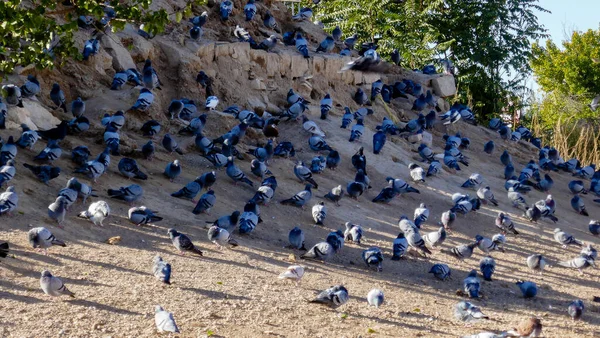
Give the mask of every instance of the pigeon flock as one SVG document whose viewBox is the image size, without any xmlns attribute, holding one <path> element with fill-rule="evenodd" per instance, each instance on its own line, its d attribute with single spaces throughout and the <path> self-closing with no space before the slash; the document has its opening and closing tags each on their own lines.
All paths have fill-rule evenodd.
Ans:
<svg viewBox="0 0 600 338">
<path fill-rule="evenodd" d="M 464 184 L 454 187 L 446 211 L 434 216 L 425 200 L 417 206 L 412 217 L 401 214 L 388 247 L 372 246 L 370 229 L 350 219 L 320 241 L 305 245 L 305 227 L 286 228 L 288 248 L 304 260 L 334 261 L 349 241 L 365 250 L 355 260 L 364 262 L 364 269 L 375 276 L 389 264 L 411 264 L 411 259 L 432 260 L 428 268 L 432 278 L 445 283 L 454 283 L 453 267 L 464 266 L 477 250 L 483 254 L 478 265 L 470 265 L 457 294 L 469 300 L 458 301 L 453 309 L 455 321 L 467 323 L 490 319 L 477 303 L 489 289 L 496 288 L 494 273 L 508 248 L 512 238 L 523 235 L 511 218 L 520 217 L 529 222 L 556 223 L 553 233 L 556 248 L 581 247 L 581 254 L 552 264 L 541 254 L 532 252 L 522 264 L 532 271 L 529 280 L 514 280 L 515 287 L 526 300 L 544 292 L 536 283 L 548 265 L 556 265 L 567 274 L 571 268 L 584 276 L 586 268 L 595 267 L 597 252 L 593 245 L 560 228 L 559 215 L 555 213 L 557 203 L 567 203 L 564 196 L 553 196 L 554 177 L 564 172 L 573 177 L 568 185 L 570 206 L 578 215 L 589 216 L 586 195 L 600 196 L 600 173 L 593 164 L 583 165 L 576 159 L 564 160 L 555 148 L 545 146 L 524 125 L 513 129 L 498 117 L 489 121 L 490 139 L 482 149 L 490 161 L 503 163 L 505 187 L 492 186 L 485 177 L 499 174 L 469 172 L 469 165 L 478 159 L 466 155 L 474 150 L 470 139 L 454 131 L 461 123 L 476 124 L 476 116 L 468 106 L 455 102 L 447 112 L 442 112 L 433 93 L 411 79 L 385 84 L 382 79 L 373 83 L 369 94 L 359 86 L 345 97 L 333 97 L 328 92 L 317 105 L 319 119 L 311 120 L 311 100 L 290 88 L 285 98 L 288 105 L 279 112 L 258 112 L 235 105 L 223 107 L 213 88 L 216 80 L 200 70 L 196 80 L 207 96 L 204 103 L 186 98 L 172 98 L 162 118 L 148 118 L 156 91 L 165 86 L 149 58 L 140 73 L 136 68 L 118 71 L 108 89 L 121 91 L 130 85 L 141 90 L 134 104 L 101 118 L 103 151 L 95 155 L 80 138 L 96 127 L 86 116 L 86 101 L 78 97 L 69 104 L 58 82 L 44 89 L 36 77 L 30 74 L 22 85 L 5 84 L 0 102 L 0 128 L 15 107 L 23 107 L 23 101 L 47 95 L 56 108 L 73 117 L 48 130 L 34 130 L 23 123 L 21 137 L 0 138 L 0 189 L 0 220 L 18 211 L 19 182 L 15 177 L 17 169 L 56 190 L 56 196 L 39 196 L 48 202 L 46 226 L 33 227 L 26 233 L 31 248 L 49 255 L 70 244 L 55 237 L 51 227 L 63 228 L 73 216 L 106 228 L 114 204 L 128 203 L 127 219 L 136 227 L 170 221 L 142 204 L 146 180 L 180 182 L 182 172 L 194 170 L 183 159 L 196 157 L 213 167 L 169 195 L 191 214 L 206 218 L 207 239 L 219 250 L 238 247 L 259 227 L 269 228 L 269 208 L 276 204 L 311 218 L 314 227 L 329 226 L 331 217 L 345 219 L 336 209 L 347 198 L 360 205 L 389 204 L 407 194 L 421 194 L 431 181 L 449 175 L 464 176 Z M 303 57 L 340 50 L 340 55 L 360 55 L 341 70 L 374 71 L 383 63 L 373 42 L 357 46 L 357 35 L 342 32 L 338 26 L 319 45 L 313 45 L 300 29 L 284 33 L 270 11 L 251 0 L 238 12 L 231 0 L 221 1 L 216 13 L 204 13 L 191 19 L 190 39 L 200 40 L 207 20 L 220 20 L 225 24 L 238 14 L 247 23 L 262 17 L 262 25 L 274 34 L 257 43 L 247 30 L 237 24 L 233 36 L 269 53 L 280 44 L 294 46 Z M 465 218 L 486 206 L 497 210 L 495 225 L 498 233 L 488 238 L 479 234 L 469 243 L 442 249 L 442 245 Z M 404 164 L 409 173 L 408 177 L 388 176 L 384 182 L 371 181 L 367 173 L 378 170 L 378 158 L 394 138 L 414 145 L 415 157 Z M 162 235 L 173 244 L 175 253 L 203 259 L 203 246 L 173 225 Z M 542 325 L 540 318 L 527 317 L 517 326 L 498 333 L 484 332 L 464 337 L 541 337 Z M 230 191 L 255 193 L 238 209 L 219 216 L 210 214 L 219 199 L 219 185 Z M 336 309 L 351 301 L 352 290 L 341 284 L 323 290 L 309 302 Z M 392 115 L 374 120 L 379 106 L 414 97 L 414 119 L 398 123 Z M 39 280 L 42 291 L 48 295 L 78 297 L 59 277 L 44 269 Z M 507 149 L 526 141 L 539 150 L 539 156 L 520 169 L 509 149 L 498 154 L 496 143 Z M 141 119 L 142 125 L 134 132 L 147 139 L 132 152 L 122 150 L 121 133 L 129 119 Z M 347 159 L 327 141 L 332 120 L 356 152 Z M 147 266 L 159 283 L 172 284 L 171 264 L 157 254 Z M 159 332 L 180 333 L 173 314 L 156 304 L 154 321 Z M 295 193 L 289 196 L 276 192 L 282 173 L 271 165 L 276 161 L 290 164 L 284 180 L 294 176 Z M 173 160 L 161 164 L 162 175 L 152 176 L 144 172 L 138 161 L 157 161 L 153 156 L 160 151 Z M 130 183 L 101 191 L 93 189 L 108 171 L 121 174 Z M 298 284 L 310 268 L 292 264 L 277 277 Z M 584 301 L 575 299 L 564 304 L 564 313 L 575 321 L 585 317 Z M 436 129 L 445 129 L 440 154 L 431 143 L 411 142 Z M 365 296 L 369 307 L 386 307 L 383 290 L 375 287 Z M 212 139 L 214 125 L 222 118 L 238 120 L 232 129 Z M 83 60 L 92 59 L 102 46 L 95 36 L 84 44 Z M 287 139 L 283 128 L 304 131 L 305 144 L 294 144 Z M 296 22 L 308 21 L 313 17 L 312 8 L 303 8 L 290 19 Z M 319 176 L 329 171 L 339 183 L 332 187 L 319 186 Z M 56 165 L 62 157 L 69 157 L 76 168 L 72 173 Z M 9 257 L 11 244 L 0 240 L 0 263 Z M 260 134 L 264 142 L 251 148 L 246 133 Z M 600 236 L 600 221 L 590 220 L 588 231 L 595 236 Z M 535 189 L 548 197 L 533 203 L 526 194 Z M 339 167 L 353 167 L 354 177 L 341 177 Z M 501 195 L 503 187 L 511 204 L 502 204 L 494 195 Z M 437 218 L 436 231 L 424 232 L 422 228 Z M 66 186 L 56 187 L 55 178 L 69 176 Z M 435 66 L 428 65 L 417 73 L 435 74 Z M 450 60 L 441 63 L 446 73 L 454 73 Z M 179 146 L 184 139 L 193 139 L 193 149 Z M 351 100 L 360 107 L 355 111 L 342 103 Z M 106 11 L 104 25 L 115 17 Z M 396 50 L 391 62 L 398 65 L 399 56 Z M 372 144 L 364 138 L 372 132 Z M 38 141 L 47 143 L 43 147 L 35 146 Z"/>
</svg>

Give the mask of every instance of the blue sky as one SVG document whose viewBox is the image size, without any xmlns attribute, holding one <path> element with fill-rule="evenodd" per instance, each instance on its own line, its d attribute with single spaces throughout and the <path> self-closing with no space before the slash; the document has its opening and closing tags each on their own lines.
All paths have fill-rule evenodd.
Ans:
<svg viewBox="0 0 600 338">
<path fill-rule="evenodd" d="M 574 30 L 585 31 L 589 29 L 598 29 L 600 21 L 600 0 L 540 0 L 538 5 L 551 11 L 553 13 L 540 13 L 538 16 L 540 22 L 547 28 L 550 35 L 550 39 L 560 46 L 562 41 L 571 34 Z"/>
</svg>

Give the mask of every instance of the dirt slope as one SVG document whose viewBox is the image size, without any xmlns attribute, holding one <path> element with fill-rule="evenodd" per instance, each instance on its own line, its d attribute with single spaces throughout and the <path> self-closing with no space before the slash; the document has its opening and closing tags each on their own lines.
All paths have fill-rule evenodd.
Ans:
<svg viewBox="0 0 600 338">
<path fill-rule="evenodd" d="M 224 56 L 209 62 L 196 45 L 174 51 L 170 45 L 185 28 L 175 27 L 171 33 L 152 40 L 149 51 L 166 86 L 157 96 L 149 115 L 162 121 L 164 132 L 176 133 L 180 125 L 169 125 L 163 114 L 171 99 L 184 96 L 203 101 L 204 95 L 193 82 L 197 70 L 204 69 L 214 74 L 221 109 L 231 104 L 252 108 L 256 98 L 270 111 L 283 107 L 287 90 L 294 87 L 312 100 L 309 115 L 327 134 L 327 142 L 343 156 L 340 168 L 315 176 L 320 186 L 309 206 L 338 183 L 344 185 L 355 176 L 349 159 L 362 144 L 365 148 L 373 189 L 357 200 L 343 199 L 339 208 L 328 203 L 329 212 L 324 227 L 314 226 L 309 212 L 275 203 L 261 209 L 263 221 L 250 236 L 234 235 L 241 245 L 234 249 L 219 250 L 206 239 L 205 222 L 240 209 L 255 192 L 248 186 L 234 186 L 222 170 L 214 188 L 218 200 L 210 215 L 192 215 L 193 203 L 173 198 L 169 194 L 212 168 L 193 148 L 193 138 L 176 137 L 186 149 L 185 156 L 169 155 L 160 146 L 154 161 L 137 160 L 150 179 L 142 182 L 145 194 L 139 203 L 159 212 L 165 219 L 154 226 L 136 227 L 126 220 L 128 204 L 106 199 L 106 189 L 132 183 L 117 172 L 118 158 L 113 156 L 109 171 L 94 186 L 103 200 L 107 200 L 113 213 L 102 228 L 75 217 L 85 207 L 78 202 L 70 211 L 63 230 L 57 227 L 46 217 L 46 209 L 75 168 L 66 155 L 75 145 L 88 144 L 94 156 L 102 150 L 100 118 L 104 113 L 129 108 L 140 90 L 129 87 L 116 93 L 106 88 L 115 70 L 106 65 L 106 74 L 95 73 L 100 57 L 87 64 L 70 64 L 61 70 L 38 74 L 44 91 L 39 100 L 49 105 L 48 92 L 52 82 L 59 81 L 70 99 L 80 95 L 87 101 L 86 116 L 94 122 L 91 131 L 79 137 L 69 136 L 62 144 L 65 154 L 56 163 L 64 172 L 47 186 L 39 183 L 23 168 L 45 145 L 40 141 L 33 151 L 18 149 L 17 174 L 11 183 L 20 195 L 18 211 L 13 217 L 0 217 L 0 239 L 10 243 L 14 257 L 0 262 L 0 337 L 144 337 L 155 336 L 153 306 L 159 304 L 173 313 L 184 337 L 222 336 L 227 337 L 446 337 L 509 329 L 530 314 L 542 318 L 545 337 L 590 337 L 600 334 L 598 308 L 591 300 L 598 292 L 599 272 L 588 268 L 585 275 L 555 266 L 555 262 L 577 255 L 577 248 L 562 249 L 552 238 L 552 230 L 558 226 L 585 241 L 598 242 L 587 231 L 588 220 L 598 218 L 600 210 L 590 196 L 584 196 L 591 218 L 582 217 L 570 209 L 567 185 L 571 175 L 550 173 L 556 182 L 552 194 L 557 202 L 558 223 L 531 224 L 520 217 L 521 212 L 511 207 L 506 196 L 499 157 L 504 147 L 510 150 L 518 170 L 538 154 L 527 144 L 503 143 L 498 136 L 483 128 L 459 123 L 452 128 L 471 138 L 472 148 L 464 152 L 473 162 L 459 173 L 446 172 L 418 186 L 422 193 L 400 196 L 386 206 L 369 202 L 384 186 L 387 175 L 410 180 L 407 164 L 419 159 L 409 143 L 400 139 L 389 140 L 380 156 L 371 153 L 374 126 L 387 114 L 378 103 L 374 107 L 376 114 L 367 119 L 368 130 L 359 142 L 348 143 L 349 131 L 338 128 L 344 105 L 357 108 L 349 98 L 357 86 L 317 73 L 308 80 L 312 89 L 306 90 L 307 77 L 271 75 L 253 59 L 249 66 L 253 74 L 269 84 L 267 91 L 250 88 L 251 79 L 236 72 L 242 61 Z M 479 212 L 459 217 L 443 248 L 469 242 L 477 233 L 489 238 L 498 232 L 493 221 L 499 211 L 509 212 L 522 235 L 509 237 L 505 253 L 493 253 L 497 266 L 493 282 L 482 282 L 483 299 L 475 301 L 493 320 L 466 327 L 452 318 L 452 306 L 463 298 L 455 294 L 469 270 L 479 268 L 480 250 L 462 263 L 436 250 L 430 259 L 413 257 L 397 262 L 390 261 L 392 241 L 398 233 L 397 220 L 401 214 L 412 216 L 414 208 L 424 201 L 432 213 L 422 232 L 435 231 L 440 214 L 452 206 L 450 195 L 455 192 L 468 192 L 459 187 L 473 171 L 482 174 L 500 202 L 500 207 L 484 206 Z M 290 253 L 300 254 L 284 248 L 289 230 L 297 225 L 305 230 L 307 247 L 321 240 L 332 230 L 341 229 L 346 220 L 363 225 L 366 240 L 360 245 L 347 243 L 330 263 L 302 262 L 307 272 L 299 286 L 279 281 L 276 276 L 288 266 Z M 286 199 L 303 188 L 293 174 L 294 159 L 275 159 L 270 167 L 280 183 L 274 200 Z M 30 249 L 26 233 L 31 226 L 45 226 L 67 243 L 67 248 L 53 247 L 47 257 Z M 349 289 L 351 299 L 336 312 L 306 302 L 320 290 L 341 282 Z M 39 289 L 39 272 L 48 268 L 76 293 L 76 299 L 51 299 Z M 296 157 L 307 162 L 316 154 L 307 147 L 308 136 L 297 122 L 281 123 L 279 141 L 292 141 L 299 151 Z M 177 255 L 166 233 L 171 226 L 188 235 L 205 253 L 203 258 Z M 149 116 L 128 115 L 122 138 L 126 150 L 132 150 L 146 142 L 137 129 Z M 151 276 L 152 257 L 158 253 L 173 266 L 172 286 L 163 286 Z M 370 246 L 379 246 L 386 256 L 381 274 L 365 268 L 359 254 Z M 210 112 L 206 135 L 215 138 L 238 123 L 232 119 Z M 552 266 L 541 276 L 527 271 L 524 258 L 533 253 L 544 254 Z M 330 91 L 337 105 L 326 122 L 318 119 L 318 102 L 324 93 Z M 583 322 L 573 323 L 566 314 L 567 304 L 580 297 L 587 304 Z M 514 282 L 518 279 L 534 280 L 540 288 L 537 299 L 524 300 Z M 442 283 L 427 273 L 435 262 L 443 262 L 451 266 L 453 279 Z M 166 164 L 178 157 L 184 166 L 182 174 L 173 184 L 161 175 Z M 385 305 L 378 309 L 367 307 L 366 294 L 374 287 L 385 291 Z M 239 148 L 245 150 L 266 139 L 252 130 Z M 408 99 L 393 103 L 392 109 L 414 118 Z M 435 152 L 443 151 L 442 128 L 433 132 Z M 482 152 L 483 144 L 492 138 L 498 147 L 491 157 Z M 293 48 L 278 47 L 278 58 L 296 54 Z M 536 191 L 525 196 L 530 204 L 547 195 Z M 135 47 L 130 50 L 140 70 L 143 59 Z M 250 156 L 236 163 L 249 174 Z M 122 236 L 118 246 L 103 243 L 111 236 Z M 1 137 L 18 136 L 19 130 L 2 130 Z M 123 35 L 121 41 L 141 44 L 136 37 Z M 429 78 L 416 76 L 416 80 L 428 84 Z M 386 75 L 387 80 L 401 76 Z"/>
</svg>

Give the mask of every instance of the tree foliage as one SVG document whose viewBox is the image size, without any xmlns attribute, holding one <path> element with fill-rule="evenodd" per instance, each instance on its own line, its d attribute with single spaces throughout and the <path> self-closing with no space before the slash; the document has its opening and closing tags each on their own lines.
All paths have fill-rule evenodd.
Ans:
<svg viewBox="0 0 600 338">
<path fill-rule="evenodd" d="M 48 68 L 53 66 L 57 60 L 64 60 L 68 57 L 79 57 L 81 51 L 74 45 L 73 34 L 78 28 L 78 18 L 87 17 L 95 22 L 95 29 L 91 35 L 104 30 L 122 30 L 128 22 L 138 25 L 144 24 L 146 31 L 152 35 L 163 31 L 169 20 L 169 16 L 176 13 L 168 13 L 164 10 L 152 11 L 148 10 L 153 0 L 130 0 L 126 1 L 112 0 L 108 1 L 98 0 L 68 0 L 63 2 L 55 0 L 34 0 L 25 2 L 20 0 L 6 0 L 0 2 L 0 16 L 3 20 L 0 24 L 0 73 L 10 73 L 18 65 L 36 64 L 38 68 Z M 113 9 L 115 16 L 108 24 L 101 23 L 106 14 L 105 9 Z M 191 2 L 184 10 L 190 11 Z"/>
<path fill-rule="evenodd" d="M 544 47 L 536 42 L 533 46 L 530 62 L 535 77 L 543 93 L 541 100 L 533 107 L 531 114 L 537 115 L 542 132 L 551 134 L 557 123 L 576 125 L 582 122 L 597 124 L 598 113 L 591 110 L 589 104 L 600 92 L 600 30 L 589 30 L 585 32 L 574 32 L 569 41 L 564 41 L 561 48 L 548 39 Z"/>
</svg>

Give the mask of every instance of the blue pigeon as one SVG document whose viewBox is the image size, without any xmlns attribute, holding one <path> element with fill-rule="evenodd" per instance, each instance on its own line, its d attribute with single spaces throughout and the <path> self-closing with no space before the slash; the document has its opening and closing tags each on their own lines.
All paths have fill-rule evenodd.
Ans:
<svg viewBox="0 0 600 338">
<path fill-rule="evenodd" d="M 448 265 L 439 263 L 433 265 L 430 270 L 429 273 L 433 273 L 434 276 L 439 279 L 443 281 L 448 280 L 451 276 L 451 271 Z"/>
<path fill-rule="evenodd" d="M 309 58 L 307 41 L 303 38 L 301 33 L 297 33 L 296 36 L 295 44 L 296 48 L 300 54 L 302 54 L 304 58 Z"/>
<path fill-rule="evenodd" d="M 480 282 L 479 277 L 478 279 L 476 270 L 471 270 L 471 271 L 465 279 L 464 278 L 463 284 L 464 292 L 468 294 L 470 298 L 479 298 Z"/>
<path fill-rule="evenodd" d="M 100 46 L 100 43 L 98 39 L 93 38 L 91 39 L 86 41 L 84 45 L 84 48 L 82 53 L 84 61 L 88 60 L 89 57 L 96 54 L 99 50 Z"/>
<path fill-rule="evenodd" d="M 290 247 L 296 249 L 304 251 L 308 250 L 305 247 L 305 236 L 303 230 L 298 227 L 294 227 L 290 232 L 288 236 L 289 244 L 290 242 Z"/>
<path fill-rule="evenodd" d="M 354 117 L 352 113 L 348 107 L 345 107 L 345 113 L 342 118 L 342 123 L 340 128 L 342 128 L 346 129 L 350 124 L 352 121 Z"/>
<path fill-rule="evenodd" d="M 516 284 L 520 289 L 524 298 L 532 298 L 536 296 L 537 294 L 537 286 L 534 282 L 526 281 L 517 281 Z"/>
<path fill-rule="evenodd" d="M 585 206 L 583 200 L 577 195 L 575 195 L 571 200 L 571 205 L 574 210 L 580 214 L 586 216 L 590 216 L 585 208 Z"/>
<path fill-rule="evenodd" d="M 255 4 L 255 0 L 248 0 L 247 4 L 244 6 L 244 10 L 245 16 L 246 21 L 251 21 L 255 15 L 257 11 L 256 5 Z"/>
<path fill-rule="evenodd" d="M 494 142 L 491 140 L 484 144 L 484 152 L 488 154 L 492 154 L 494 150 L 495 146 Z"/>
<path fill-rule="evenodd" d="M 374 134 L 373 137 L 373 153 L 375 154 L 379 154 L 384 146 L 386 142 L 386 135 L 384 131 L 380 130 Z"/>
<path fill-rule="evenodd" d="M 221 20 L 224 21 L 228 20 L 230 15 L 231 15 L 233 9 L 233 5 L 232 1 L 228 0 L 225 0 L 221 2 L 219 10 Z"/>
<path fill-rule="evenodd" d="M 327 36 L 319 45 L 316 51 L 317 53 L 320 52 L 330 53 L 332 51 L 335 46 L 335 42 L 332 36 Z"/>
<path fill-rule="evenodd" d="M 50 97 L 54 104 L 59 108 L 63 109 L 64 112 L 67 112 L 67 109 L 65 96 L 58 83 L 54 83 L 51 90 L 50 95 Z"/>
<path fill-rule="evenodd" d="M 492 276 L 495 270 L 495 262 L 493 258 L 489 256 L 484 256 L 480 261 L 480 270 L 483 276 L 484 280 L 488 281 L 492 281 Z"/>
<path fill-rule="evenodd" d="M 327 118 L 328 114 L 332 107 L 333 103 L 333 102 L 329 93 L 328 92 L 322 100 L 321 99 L 320 106 L 321 112 L 320 119 L 324 120 Z"/>
</svg>

